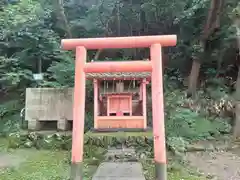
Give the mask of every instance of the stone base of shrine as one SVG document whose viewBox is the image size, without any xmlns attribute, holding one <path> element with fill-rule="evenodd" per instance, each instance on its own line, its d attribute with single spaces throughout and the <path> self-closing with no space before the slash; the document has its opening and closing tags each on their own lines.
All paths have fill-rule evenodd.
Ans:
<svg viewBox="0 0 240 180">
<path fill-rule="evenodd" d="M 114 132 L 112 133 L 119 132 L 151 132 L 152 130 L 153 129 L 149 127 L 147 128 L 143 129 L 145 128 L 99 128 L 97 129 L 93 128 L 92 127 L 91 132 L 101 133 L 102 131 L 102 133 L 107 132 L 107 133 Z"/>
<path fill-rule="evenodd" d="M 114 128 L 136 128 L 145 129 L 147 126 L 146 122 L 144 118 L 144 116 L 98 116 L 95 120 L 95 124 L 94 128 L 97 129 Z"/>
</svg>

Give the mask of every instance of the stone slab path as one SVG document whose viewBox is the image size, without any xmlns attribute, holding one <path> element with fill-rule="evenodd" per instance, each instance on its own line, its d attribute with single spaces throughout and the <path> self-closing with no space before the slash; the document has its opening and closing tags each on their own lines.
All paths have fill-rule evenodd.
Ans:
<svg viewBox="0 0 240 180">
<path fill-rule="evenodd" d="M 124 149 L 109 149 L 105 157 L 106 157 L 105 162 L 101 163 L 96 172 L 92 180 L 145 180 L 145 178 L 143 172 L 141 163 L 137 162 L 136 154 L 134 150 L 135 149 L 126 149 L 122 148 Z"/>
<path fill-rule="evenodd" d="M 140 163 L 136 162 L 104 162 L 106 163 L 102 163 L 97 170 L 97 171 L 92 180 L 145 180 L 145 178 L 142 171 L 142 166 Z"/>
</svg>

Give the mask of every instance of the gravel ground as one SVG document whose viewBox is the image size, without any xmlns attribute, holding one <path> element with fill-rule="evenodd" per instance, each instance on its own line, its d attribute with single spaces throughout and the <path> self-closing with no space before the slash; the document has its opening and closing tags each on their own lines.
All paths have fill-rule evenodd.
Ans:
<svg viewBox="0 0 240 180">
<path fill-rule="evenodd" d="M 240 180 L 240 158 L 239 153 L 240 155 L 240 149 L 238 149 L 233 152 L 222 151 L 218 152 L 195 152 L 187 153 L 186 155 L 186 159 L 190 164 L 192 166 L 197 169 L 205 175 L 208 179 L 221 180 Z"/>
</svg>

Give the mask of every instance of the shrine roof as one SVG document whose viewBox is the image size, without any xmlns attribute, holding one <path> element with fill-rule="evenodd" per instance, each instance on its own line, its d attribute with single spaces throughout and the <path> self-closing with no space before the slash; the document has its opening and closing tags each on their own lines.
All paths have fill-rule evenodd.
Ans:
<svg viewBox="0 0 240 180">
<path fill-rule="evenodd" d="M 88 73 L 86 74 L 86 78 L 91 79 L 106 79 L 104 78 L 108 79 L 110 78 L 125 79 L 131 79 L 138 78 L 140 79 L 147 78 L 151 77 L 151 73 L 149 72 L 116 72 L 114 73 Z"/>
</svg>

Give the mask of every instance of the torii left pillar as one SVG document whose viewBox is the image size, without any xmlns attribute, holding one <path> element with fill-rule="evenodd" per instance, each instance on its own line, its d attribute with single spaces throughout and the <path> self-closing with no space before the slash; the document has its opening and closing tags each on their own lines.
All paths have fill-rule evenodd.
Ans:
<svg viewBox="0 0 240 180">
<path fill-rule="evenodd" d="M 86 48 L 82 46 L 76 48 L 76 52 L 75 71 L 75 77 L 74 94 L 73 115 L 73 120 L 72 141 L 72 159 L 71 176 L 71 180 L 83 180 L 83 153 L 84 139 L 82 133 L 83 135 L 84 130 L 85 108 L 85 96 L 86 92 L 85 91 L 86 79 L 84 70 L 84 66 L 86 62 L 87 52 Z M 81 135 L 78 134 L 81 133 Z"/>
</svg>

